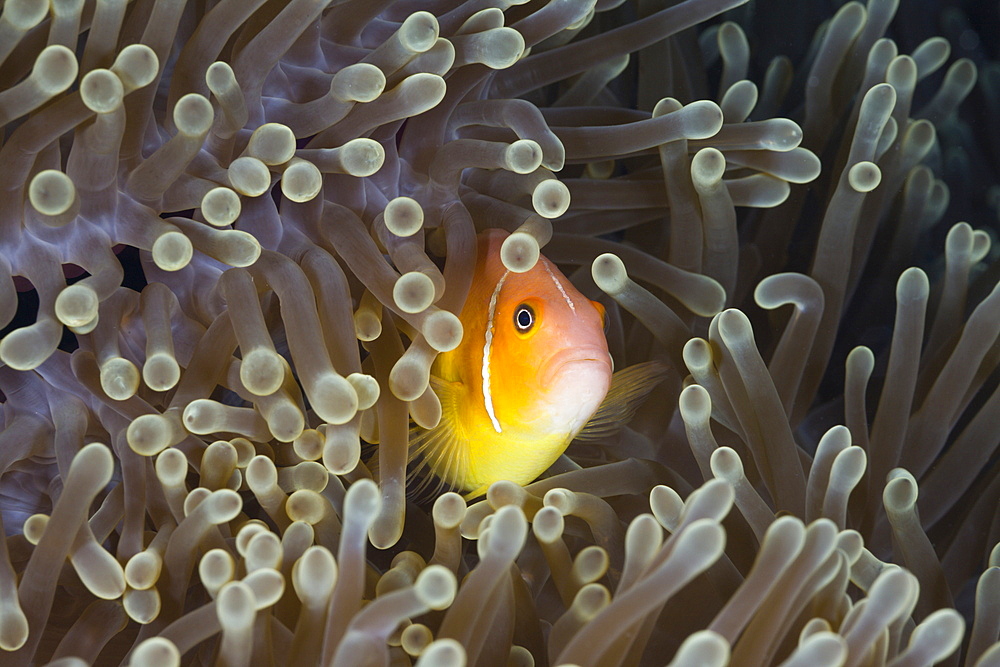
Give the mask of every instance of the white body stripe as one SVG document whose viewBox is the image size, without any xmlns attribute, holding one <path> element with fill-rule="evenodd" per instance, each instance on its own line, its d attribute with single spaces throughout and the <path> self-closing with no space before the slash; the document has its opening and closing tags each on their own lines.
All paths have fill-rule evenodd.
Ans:
<svg viewBox="0 0 1000 667">
<path fill-rule="evenodd" d="M 575 314 L 575 306 L 564 288 L 545 262 L 540 262 L 554 283 L 572 312 Z"/>
<path fill-rule="evenodd" d="M 494 319 L 498 297 L 509 271 L 505 271 L 493 291 L 488 308 L 488 316 L 483 353 L 482 372 L 484 404 L 487 413 L 496 432 L 501 434 L 502 430 L 495 414 L 490 388 L 490 359 L 491 347 L 494 334 Z"/>
</svg>

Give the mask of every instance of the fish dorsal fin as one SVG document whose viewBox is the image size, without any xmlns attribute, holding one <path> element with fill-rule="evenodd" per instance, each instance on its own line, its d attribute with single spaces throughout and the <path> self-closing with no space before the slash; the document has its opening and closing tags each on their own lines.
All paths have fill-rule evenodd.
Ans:
<svg viewBox="0 0 1000 667">
<path fill-rule="evenodd" d="M 441 419 L 435 427 L 428 429 L 413 425 L 409 432 L 409 443 L 408 462 L 418 464 L 410 471 L 409 478 L 420 478 L 413 493 L 421 496 L 425 490 L 431 489 L 435 496 L 439 490 L 451 487 L 449 478 L 461 477 L 468 464 L 468 452 L 457 422 L 459 395 L 463 386 L 461 382 L 451 382 L 431 375 L 431 385 L 442 406 Z M 433 472 L 434 468 L 441 471 L 440 475 Z"/>
<path fill-rule="evenodd" d="M 638 408 L 652 389 L 664 379 L 668 366 L 658 361 L 651 361 L 632 365 L 613 374 L 608 393 L 596 412 L 576 437 L 577 440 L 593 442 L 613 435 L 631 420 Z"/>
</svg>

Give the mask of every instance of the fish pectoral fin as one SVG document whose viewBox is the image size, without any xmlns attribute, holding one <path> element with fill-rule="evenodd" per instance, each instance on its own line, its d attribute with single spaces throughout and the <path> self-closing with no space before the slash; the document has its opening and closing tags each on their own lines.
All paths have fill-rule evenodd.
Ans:
<svg viewBox="0 0 1000 667">
<path fill-rule="evenodd" d="M 660 361 L 651 361 L 632 365 L 613 374 L 609 390 L 605 398 L 594 415 L 574 439 L 592 442 L 612 436 L 632 419 L 636 411 L 653 388 L 665 378 L 668 367 Z"/>
<path fill-rule="evenodd" d="M 458 427 L 457 421 L 459 394 L 464 385 L 460 382 L 448 381 L 432 376 L 431 385 L 442 406 L 441 420 L 433 429 L 424 429 L 418 426 L 411 427 L 409 434 L 409 445 L 408 462 L 418 462 L 418 468 L 412 472 L 415 476 L 425 471 L 431 474 L 422 479 L 418 487 L 418 491 L 427 487 L 432 477 L 440 482 L 439 487 L 445 486 L 452 487 L 460 486 L 468 470 L 468 446 Z"/>
</svg>

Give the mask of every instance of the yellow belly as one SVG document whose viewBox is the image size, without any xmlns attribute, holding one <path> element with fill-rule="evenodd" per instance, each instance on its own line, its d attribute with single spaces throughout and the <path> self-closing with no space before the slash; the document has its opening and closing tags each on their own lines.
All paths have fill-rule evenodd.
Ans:
<svg viewBox="0 0 1000 667">
<path fill-rule="evenodd" d="M 479 495 L 495 481 L 506 480 L 522 485 L 530 483 L 549 467 L 565 450 L 572 438 L 572 434 L 547 431 L 536 423 L 504 423 L 499 434 L 483 411 L 469 410 L 467 396 L 463 394 L 466 388 L 460 383 L 448 383 L 435 378 L 434 387 L 442 401 L 442 417 L 439 424 L 431 430 L 413 429 L 410 438 L 411 456 L 420 458 L 438 478 L 448 485 L 471 496 Z"/>
<path fill-rule="evenodd" d="M 465 492 L 487 487 L 495 481 L 507 480 L 523 486 L 531 482 L 555 462 L 568 446 L 570 439 L 568 434 L 536 435 L 516 432 L 513 428 L 497 434 L 490 423 L 486 428 L 477 428 L 468 441 L 469 461 L 466 476 L 458 482 Z"/>
</svg>

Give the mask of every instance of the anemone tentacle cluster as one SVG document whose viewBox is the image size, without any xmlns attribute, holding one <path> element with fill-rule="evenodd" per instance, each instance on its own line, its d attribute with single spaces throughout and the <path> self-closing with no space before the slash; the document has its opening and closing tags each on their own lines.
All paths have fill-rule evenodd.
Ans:
<svg viewBox="0 0 1000 667">
<path fill-rule="evenodd" d="M 0 10 L 0 294 L 0 662 L 4 665 L 567 665 L 1000 666 L 1000 291 L 995 219 L 950 220 L 948 173 L 970 173 L 958 108 L 977 85 L 977 63 L 952 56 L 948 39 L 930 36 L 907 53 L 891 38 L 899 0 L 848 1 L 823 23 L 799 63 L 781 55 L 760 67 L 745 29 L 768 3 L 729 0 L 7 0 Z M 429 381 L 434 358 L 463 341 L 459 314 L 470 287 L 478 230 L 507 229 L 501 259 L 510 272 L 530 271 L 542 251 L 607 312 L 609 347 L 618 368 L 657 358 L 671 371 L 626 428 L 599 443 L 575 444 L 544 477 L 525 487 L 500 481 L 472 505 L 450 491 L 425 504 L 407 498 L 408 428 L 435 426 L 443 408 Z M 981 95 L 997 108 L 997 63 L 982 63 Z M 947 33 L 963 20 L 951 10 Z"/>
</svg>

